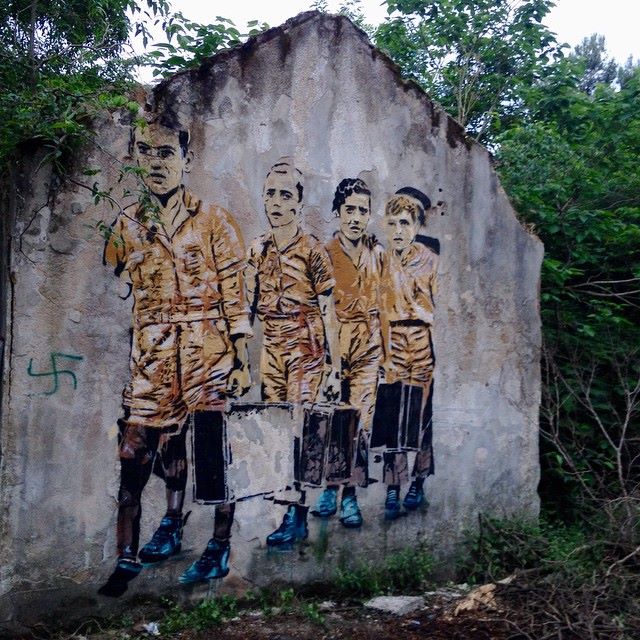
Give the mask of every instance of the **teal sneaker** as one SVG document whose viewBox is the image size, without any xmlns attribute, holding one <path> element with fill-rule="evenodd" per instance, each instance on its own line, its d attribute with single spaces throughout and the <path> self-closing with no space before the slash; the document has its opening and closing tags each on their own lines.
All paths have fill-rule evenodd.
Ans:
<svg viewBox="0 0 640 640">
<path fill-rule="evenodd" d="M 267 536 L 266 541 L 267 545 L 273 549 L 285 551 L 292 550 L 295 542 L 308 538 L 307 513 L 307 507 L 302 507 L 299 505 L 290 505 L 286 513 L 280 526 L 273 532 Z"/>
<path fill-rule="evenodd" d="M 363 520 L 361 512 L 355 495 L 347 495 L 349 496 L 344 496 L 341 502 L 340 513 L 340 521 L 343 526 L 347 528 L 358 528 L 362 526 Z"/>
<path fill-rule="evenodd" d="M 384 516 L 385 520 L 394 520 L 400 517 L 401 513 L 401 507 L 399 499 L 399 490 L 394 488 L 389 488 L 386 495 Z"/>
<path fill-rule="evenodd" d="M 408 491 L 403 501 L 404 508 L 410 511 L 416 510 L 426 502 L 423 486 L 417 486 L 416 481 L 412 482 Z"/>
<path fill-rule="evenodd" d="M 154 533 L 150 541 L 141 548 L 138 555 L 139 559 L 145 564 L 153 564 L 164 560 L 180 552 L 183 527 L 183 519 L 164 516 L 162 519 L 160 525 Z"/>
<path fill-rule="evenodd" d="M 179 577 L 179 584 L 192 584 L 213 579 L 223 578 L 228 575 L 229 571 L 228 563 L 230 552 L 230 546 L 229 541 L 223 542 L 219 542 L 212 538 L 208 541 L 207 546 L 200 559 L 196 561 Z"/>
<path fill-rule="evenodd" d="M 327 518 L 333 516 L 337 511 L 337 488 L 329 488 L 324 490 L 318 499 L 315 509 L 311 511 L 312 515 L 321 518 Z"/>
</svg>

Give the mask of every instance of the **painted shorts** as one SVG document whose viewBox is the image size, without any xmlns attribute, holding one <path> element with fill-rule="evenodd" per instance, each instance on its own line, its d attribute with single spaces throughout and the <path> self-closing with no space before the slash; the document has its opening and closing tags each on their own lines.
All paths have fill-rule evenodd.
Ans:
<svg viewBox="0 0 640 640">
<path fill-rule="evenodd" d="M 289 402 L 296 405 L 315 402 L 322 380 L 325 360 L 324 333 L 322 321 L 319 314 L 300 314 L 285 318 L 264 318 L 264 338 L 261 359 L 262 397 L 265 402 Z"/>
<path fill-rule="evenodd" d="M 197 410 L 212 410 L 220 407 L 225 394 L 228 377 L 234 365 L 234 350 L 229 338 L 225 320 L 219 319 L 188 322 L 150 324 L 134 329 L 130 362 L 131 378 L 123 393 L 123 404 L 129 415 L 128 421 L 133 424 L 162 428 L 183 423 L 188 413 Z"/>
<path fill-rule="evenodd" d="M 423 324 L 391 324 L 390 356 L 395 369 L 388 377 L 388 382 L 402 381 L 423 388 L 425 403 L 420 435 L 420 449 L 416 454 L 415 462 L 411 473 L 412 477 L 424 477 L 433 474 L 432 426 L 431 413 L 434 360 L 432 351 L 430 326 Z M 383 455 L 384 464 L 383 477 L 386 485 L 398 485 L 406 483 L 409 478 L 409 468 L 407 452 L 399 450 L 386 450 Z"/>
</svg>

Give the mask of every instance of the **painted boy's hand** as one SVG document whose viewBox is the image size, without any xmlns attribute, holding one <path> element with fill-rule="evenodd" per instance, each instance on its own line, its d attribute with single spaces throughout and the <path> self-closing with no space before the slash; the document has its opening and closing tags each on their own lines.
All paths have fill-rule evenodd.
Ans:
<svg viewBox="0 0 640 640">
<path fill-rule="evenodd" d="M 251 386 L 251 377 L 246 339 L 246 336 L 237 336 L 234 340 L 234 345 L 236 352 L 234 367 L 229 376 L 227 384 L 227 394 L 232 397 L 239 397 L 248 392 Z"/>
<path fill-rule="evenodd" d="M 250 367 L 246 364 L 234 369 L 230 373 L 227 385 L 227 395 L 234 397 L 240 397 L 248 392 L 251 386 L 251 380 Z"/>
<path fill-rule="evenodd" d="M 390 359 L 385 359 L 381 366 L 379 370 L 379 383 L 389 383 L 396 379 L 397 375 L 397 370 L 395 366 Z"/>
<path fill-rule="evenodd" d="M 324 397 L 327 402 L 339 402 L 341 398 L 341 381 L 340 368 L 331 366 L 332 367 L 326 369 L 323 382 L 323 388 L 322 392 Z"/>
<path fill-rule="evenodd" d="M 133 251 L 128 257 L 125 268 L 129 271 L 133 271 L 136 267 L 144 261 L 145 257 L 143 252 L 137 251 Z"/>
</svg>

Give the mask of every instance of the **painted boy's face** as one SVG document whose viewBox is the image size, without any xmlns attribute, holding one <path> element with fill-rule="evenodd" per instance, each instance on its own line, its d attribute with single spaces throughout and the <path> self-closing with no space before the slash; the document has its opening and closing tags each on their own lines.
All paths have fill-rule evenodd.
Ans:
<svg viewBox="0 0 640 640">
<path fill-rule="evenodd" d="M 183 155 L 180 145 L 178 132 L 158 125 L 151 124 L 142 131 L 139 127 L 135 133 L 133 155 L 138 165 L 145 170 L 143 180 L 145 184 L 153 194 L 160 197 L 169 195 L 178 189 L 182 183 L 183 174 L 187 169 L 189 162 L 188 158 Z"/>
<path fill-rule="evenodd" d="M 370 197 L 365 194 L 352 193 L 339 208 L 339 226 L 340 232 L 344 237 L 353 242 L 356 242 L 361 239 L 365 232 L 370 219 Z"/>
<path fill-rule="evenodd" d="M 387 215 L 385 219 L 385 224 L 388 242 L 390 247 L 399 252 L 404 251 L 414 240 L 418 231 L 418 223 L 413 218 L 412 214 L 406 209 L 395 215 Z"/>
<path fill-rule="evenodd" d="M 268 176 L 264 185 L 263 195 L 265 211 L 271 226 L 273 228 L 287 225 L 295 221 L 302 204 L 298 201 L 298 190 L 292 172 L 288 171 L 280 173 L 276 171 L 272 171 Z"/>
</svg>

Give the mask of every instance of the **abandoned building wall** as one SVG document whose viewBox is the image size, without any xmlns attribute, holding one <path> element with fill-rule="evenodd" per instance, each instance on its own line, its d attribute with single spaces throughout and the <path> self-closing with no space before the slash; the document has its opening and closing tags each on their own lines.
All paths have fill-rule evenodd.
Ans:
<svg viewBox="0 0 640 640">
<path fill-rule="evenodd" d="M 231 535 L 231 557 L 219 550 L 213 574 L 227 590 L 274 582 L 329 579 L 339 565 L 423 544 L 444 558 L 480 513 L 494 516 L 537 515 L 540 320 L 538 301 L 542 244 L 521 227 L 498 181 L 487 151 L 466 139 L 462 129 L 412 83 L 402 81 L 396 68 L 346 19 L 309 12 L 160 85 L 136 119 L 115 111 L 96 123 L 96 140 L 77 160 L 73 176 L 51 196 L 45 167 L 34 172 L 13 233 L 2 416 L 2 561 L 0 613 L 7 624 L 63 603 L 103 610 L 115 601 L 95 594 L 114 572 L 117 556 L 137 545 L 136 518 L 123 507 L 122 478 L 129 500 L 157 445 L 163 450 L 168 491 L 180 491 L 188 467 L 185 512 L 191 510 L 179 553 L 164 562 L 147 562 L 122 597 L 142 592 L 199 594 L 207 585 L 190 568 L 212 537 L 214 509 L 220 546 Z M 166 510 L 164 481 L 153 474 L 143 491 L 139 546 L 146 544 Z M 317 507 L 322 493 L 335 485 L 358 498 L 332 516 Z M 274 537 L 285 513 L 292 514 L 293 526 Z M 389 502 L 389 488 L 400 486 L 399 502 Z M 192 504 L 192 478 L 197 476 L 197 502 Z M 415 500 L 402 503 L 412 485 Z M 236 502 L 231 518 L 224 506 Z"/>
</svg>

